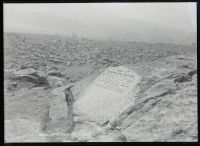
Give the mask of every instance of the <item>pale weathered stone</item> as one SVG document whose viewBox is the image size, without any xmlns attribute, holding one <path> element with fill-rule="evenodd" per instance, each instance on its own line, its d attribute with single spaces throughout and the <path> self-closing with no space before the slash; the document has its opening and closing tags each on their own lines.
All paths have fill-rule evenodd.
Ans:
<svg viewBox="0 0 200 146">
<path fill-rule="evenodd" d="M 30 75 L 36 75 L 36 70 L 35 70 L 31 68 L 26 68 L 28 69 L 19 70 L 15 72 L 16 76 Z"/>
<path fill-rule="evenodd" d="M 62 85 L 63 85 L 63 84 L 65 81 L 65 79 L 58 77 L 54 76 L 50 76 L 47 78 L 49 83 L 51 86 L 52 87 L 58 87 Z"/>
<path fill-rule="evenodd" d="M 140 78 L 138 74 L 137 74 L 133 71 L 124 67 L 120 66 L 121 67 L 111 67 L 107 69 L 91 83 L 80 98 L 75 102 L 74 106 L 75 112 L 79 115 L 84 115 L 84 119 L 86 117 L 90 120 L 102 124 L 108 120 L 112 120 L 114 118 L 119 114 L 131 104 L 134 104 L 134 91 L 136 91 L 136 85 L 140 80 Z M 132 95 L 131 97 L 129 96 Z"/>
</svg>

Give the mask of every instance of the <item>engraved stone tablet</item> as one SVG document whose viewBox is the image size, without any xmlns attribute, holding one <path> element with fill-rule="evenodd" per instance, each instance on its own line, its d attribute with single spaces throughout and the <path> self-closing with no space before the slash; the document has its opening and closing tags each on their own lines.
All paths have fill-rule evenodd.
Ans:
<svg viewBox="0 0 200 146">
<path fill-rule="evenodd" d="M 102 124 L 105 122 L 114 118 L 130 105 L 134 105 L 134 92 L 136 84 L 139 82 L 139 76 L 133 71 L 125 67 L 119 66 L 121 67 L 110 67 L 100 74 L 86 89 L 86 90 L 75 103 L 74 106 L 75 114 L 81 115 L 85 118 L 91 120 L 89 121 L 94 121 L 100 124 Z"/>
</svg>

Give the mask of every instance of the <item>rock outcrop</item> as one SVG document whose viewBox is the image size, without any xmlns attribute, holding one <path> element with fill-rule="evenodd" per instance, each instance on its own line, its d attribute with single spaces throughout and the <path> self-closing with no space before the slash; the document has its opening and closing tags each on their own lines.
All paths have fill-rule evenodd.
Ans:
<svg viewBox="0 0 200 146">
<path fill-rule="evenodd" d="M 74 122 L 75 126 L 69 138 L 63 137 L 62 141 L 109 141 L 118 141 L 122 142 L 127 141 L 197 141 L 197 121 L 197 85 L 195 73 L 193 71 L 196 63 L 190 62 L 194 68 L 181 69 L 177 70 L 180 64 L 181 63 L 173 64 L 169 64 L 166 66 L 162 66 L 163 61 L 167 61 L 161 59 L 159 63 L 155 64 L 149 64 L 149 66 L 132 66 L 128 65 L 123 67 L 131 70 L 141 77 L 139 81 L 135 84 L 131 90 L 133 92 L 127 92 L 126 96 L 121 96 L 121 98 L 113 97 L 111 93 L 103 102 L 99 101 L 104 98 L 104 94 L 97 93 L 97 96 L 92 98 L 93 94 L 89 91 L 94 83 L 96 78 L 105 71 L 102 71 L 97 75 L 86 78 L 79 82 L 74 84 L 72 92 L 75 96 L 75 108 L 74 115 L 75 117 Z M 57 119 L 66 115 L 66 106 L 64 100 L 64 94 L 63 90 L 65 86 L 54 89 L 52 92 L 56 95 L 57 99 L 52 101 L 54 105 L 50 107 L 53 108 L 50 113 L 52 118 L 57 116 Z M 185 74 L 191 78 L 188 80 L 178 80 L 179 76 Z M 87 110 L 84 111 L 84 108 L 89 108 L 94 114 L 94 116 L 88 116 Z M 123 99 L 128 102 L 123 108 L 112 105 L 123 105 Z M 116 115 L 109 117 L 105 117 L 102 111 L 106 109 L 107 115 Z M 174 62 L 179 61 L 177 56 L 171 58 Z M 98 118 L 102 118 L 104 122 L 99 122 Z M 78 104 L 80 100 L 82 104 Z M 186 65 L 188 62 L 184 61 Z M 94 117 L 98 114 L 97 118 Z M 57 106 L 54 103 L 57 102 Z M 97 110 L 99 108 L 102 110 Z M 121 112 L 116 112 L 118 110 Z"/>
</svg>

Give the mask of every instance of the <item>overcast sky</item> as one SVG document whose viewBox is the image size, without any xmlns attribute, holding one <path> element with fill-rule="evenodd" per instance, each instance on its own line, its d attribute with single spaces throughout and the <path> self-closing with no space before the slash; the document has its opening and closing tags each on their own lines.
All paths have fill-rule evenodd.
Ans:
<svg viewBox="0 0 200 146">
<path fill-rule="evenodd" d="M 58 20 L 72 18 L 74 19 L 72 20 L 87 21 L 90 23 L 90 21 L 98 21 L 98 19 L 105 20 L 112 18 L 113 16 L 118 17 L 122 17 L 127 19 L 133 19 L 141 21 L 149 22 L 157 24 L 159 26 L 175 29 L 183 30 L 192 32 L 196 32 L 196 3 L 191 3 L 66 3 L 38 4 L 4 4 L 4 31 L 31 32 L 40 32 L 47 33 L 51 30 L 56 32 L 56 26 L 50 24 L 58 23 L 63 23 Z M 62 27 L 67 27 L 67 23 L 66 25 L 62 25 Z M 73 22 L 70 23 L 73 24 Z"/>
</svg>

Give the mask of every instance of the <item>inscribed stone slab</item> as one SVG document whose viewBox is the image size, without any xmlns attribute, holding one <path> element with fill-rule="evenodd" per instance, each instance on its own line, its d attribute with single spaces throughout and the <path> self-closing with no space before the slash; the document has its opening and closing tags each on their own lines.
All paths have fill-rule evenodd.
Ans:
<svg viewBox="0 0 200 146">
<path fill-rule="evenodd" d="M 130 105 L 134 105 L 134 88 L 139 81 L 139 75 L 137 74 L 133 71 L 125 67 L 119 66 L 121 67 L 110 67 L 108 68 L 97 77 L 86 89 L 86 90 L 75 103 L 74 106 L 75 114 L 82 115 L 87 119 L 91 120 L 89 121 L 94 121 L 100 124 L 102 124 L 107 121 L 111 120 L 119 114 L 126 108 Z"/>
</svg>

